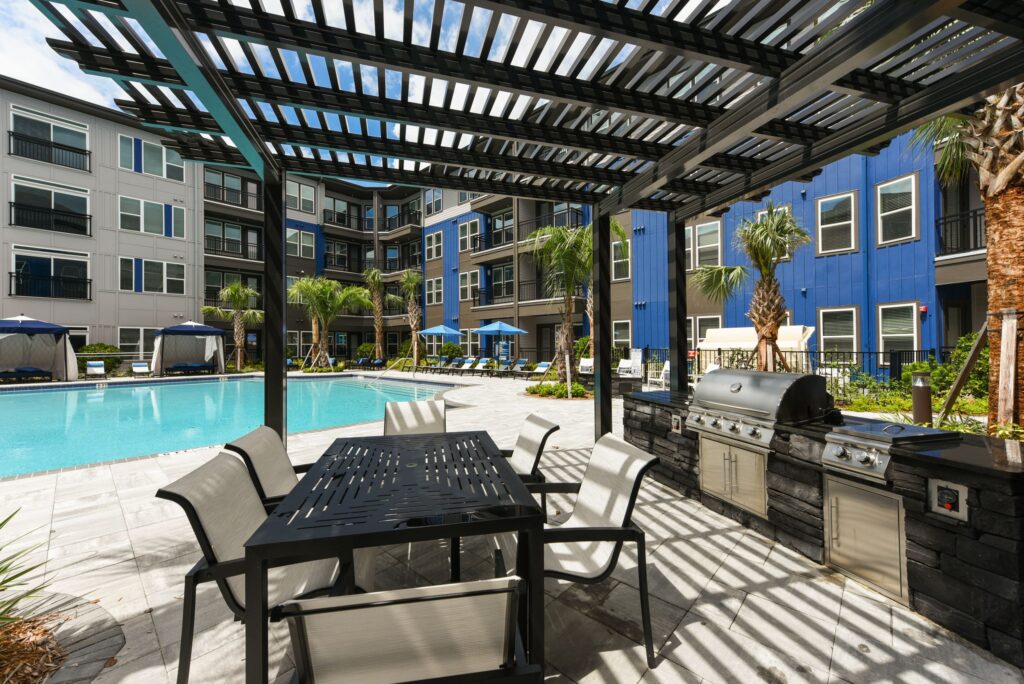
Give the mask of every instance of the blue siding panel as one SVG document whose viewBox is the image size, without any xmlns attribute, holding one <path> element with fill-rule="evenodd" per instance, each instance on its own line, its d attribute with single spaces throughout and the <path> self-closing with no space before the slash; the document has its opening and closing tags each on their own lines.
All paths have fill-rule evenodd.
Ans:
<svg viewBox="0 0 1024 684">
<path fill-rule="evenodd" d="M 172 205 L 168 204 L 164 204 L 164 237 L 173 237 L 173 212 Z"/>
<path fill-rule="evenodd" d="M 143 292 L 143 260 L 140 258 L 134 258 L 134 292 Z"/>
<path fill-rule="evenodd" d="M 142 171 L 142 142 L 141 138 L 133 138 L 134 158 L 134 172 L 141 173 Z"/>
<path fill-rule="evenodd" d="M 647 210 L 632 210 L 631 251 L 631 275 L 633 286 L 633 311 L 632 334 L 634 347 L 646 347 L 663 348 L 668 346 L 668 283 L 667 242 L 668 218 L 667 213 Z"/>
</svg>

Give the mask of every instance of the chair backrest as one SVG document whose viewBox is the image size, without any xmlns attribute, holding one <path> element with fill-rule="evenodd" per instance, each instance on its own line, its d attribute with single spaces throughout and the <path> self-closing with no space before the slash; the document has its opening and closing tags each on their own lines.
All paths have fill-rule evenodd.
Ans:
<svg viewBox="0 0 1024 684">
<path fill-rule="evenodd" d="M 488 357 L 484 357 L 479 359 L 477 363 L 479 367 L 483 368 L 482 367 L 489 363 L 492 359 Z"/>
<path fill-rule="evenodd" d="M 388 402 L 385 407 L 384 430 L 384 436 L 419 434 L 446 433 L 446 416 L 444 400 L 423 400 L 406 402 Z"/>
<path fill-rule="evenodd" d="M 629 374 L 632 370 L 632 365 L 630 359 L 620 359 L 618 363 L 616 371 L 620 374 Z"/>
<path fill-rule="evenodd" d="M 366 357 L 361 357 L 356 361 L 357 365 L 363 365 L 369 362 L 369 359 Z"/>
<path fill-rule="evenodd" d="M 510 463 L 517 474 L 535 474 L 547 440 L 552 433 L 560 429 L 560 426 L 542 417 L 538 414 L 530 414 L 525 420 L 521 429 L 510 459 Z"/>
<path fill-rule="evenodd" d="M 456 357 L 451 360 L 450 366 L 453 367 L 459 366 L 463 361 L 463 357 Z"/>
<path fill-rule="evenodd" d="M 600 438 L 594 447 L 579 490 L 576 503 L 567 525 L 595 527 L 621 527 L 629 524 L 642 478 L 649 468 L 659 461 L 656 457 L 628 443 L 621 438 L 609 433 Z"/>
<path fill-rule="evenodd" d="M 497 673 L 515 663 L 516 600 L 519 577 L 503 578 L 371 593 L 288 601 L 274 612 L 274 618 L 288 621 L 299 679 L 318 684 L 339 684 L 354 682 L 365 684 L 443 679 L 464 675 Z"/>
<path fill-rule="evenodd" d="M 227 452 L 221 454 L 177 480 L 161 488 L 157 493 L 157 497 L 176 502 L 184 508 L 206 561 L 211 565 L 244 557 L 244 544 L 266 518 L 267 514 L 255 489 L 250 483 L 246 467 L 239 458 Z M 227 603 L 237 613 L 244 605 L 244 576 L 234 576 L 218 582 Z"/>
<path fill-rule="evenodd" d="M 137 362 L 132 362 L 131 366 L 133 371 L 140 372 L 149 372 L 149 366 L 146 362 L 142 362 L 136 361 Z"/>
<path fill-rule="evenodd" d="M 551 362 L 546 361 L 538 363 L 534 370 L 535 373 L 542 373 L 547 371 L 551 367 Z"/>
<path fill-rule="evenodd" d="M 510 367 L 510 364 L 508 360 L 502 360 L 498 362 L 496 370 L 500 372 L 508 371 Z"/>
<path fill-rule="evenodd" d="M 525 359 L 517 359 L 513 365 L 512 370 L 521 370 L 525 366 L 528 361 Z"/>
<path fill-rule="evenodd" d="M 581 358 L 579 365 L 579 373 L 593 373 L 594 365 L 594 358 Z"/>
<path fill-rule="evenodd" d="M 471 369 L 476 362 L 476 357 L 467 357 L 464 362 L 462 369 L 466 370 Z"/>
<path fill-rule="evenodd" d="M 226 449 L 238 454 L 246 465 L 253 483 L 261 499 L 286 496 L 299 480 L 281 439 L 276 431 L 266 426 L 261 426 L 224 446 Z"/>
</svg>

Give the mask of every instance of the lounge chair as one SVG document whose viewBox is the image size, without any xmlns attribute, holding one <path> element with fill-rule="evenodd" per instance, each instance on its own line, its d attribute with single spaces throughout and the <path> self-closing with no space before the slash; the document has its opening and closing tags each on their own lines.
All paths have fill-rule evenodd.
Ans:
<svg viewBox="0 0 1024 684">
<path fill-rule="evenodd" d="M 434 366 L 430 366 L 427 368 L 428 372 L 435 373 L 441 373 L 446 371 L 453 357 L 438 357 L 437 362 Z"/>
<path fill-rule="evenodd" d="M 356 360 L 354 365 L 361 368 L 367 366 L 370 361 L 368 357 L 361 357 Z"/>
<path fill-rule="evenodd" d="M 299 474 L 307 472 L 313 464 L 292 465 L 285 446 L 277 432 L 266 426 L 262 426 L 225 445 L 225 449 L 239 455 L 245 464 L 258 495 L 265 506 L 271 509 L 294 488 L 299 479 Z"/>
<path fill-rule="evenodd" d="M 661 370 L 659 371 L 654 371 L 649 374 L 648 383 L 653 386 L 658 385 L 663 388 L 668 386 L 670 375 L 670 361 L 665 361 Z"/>
<path fill-rule="evenodd" d="M 419 364 L 414 367 L 417 372 L 431 372 L 434 367 L 439 363 L 439 358 L 432 356 L 422 357 Z M 436 363 L 429 363 L 433 361 Z"/>
<path fill-rule="evenodd" d="M 155 496 L 177 503 L 182 507 L 195 534 L 202 554 L 200 560 L 185 576 L 182 628 L 177 681 L 181 684 L 188 681 L 195 619 L 197 584 L 215 580 L 225 602 L 237 619 L 245 621 L 244 543 L 266 519 L 268 515 L 242 461 L 232 453 L 223 452 L 203 465 L 159 490 Z M 294 599 L 350 589 L 347 572 L 339 572 L 339 560 L 331 558 L 271 568 L 268 580 L 268 605 L 272 607 Z M 358 549 L 353 555 L 355 584 L 367 591 L 373 588 L 376 549 Z"/>
<path fill-rule="evenodd" d="M 86 377 L 95 377 L 106 378 L 107 374 L 105 369 L 105 365 L 103 361 L 86 361 Z"/>
<path fill-rule="evenodd" d="M 508 371 L 507 375 L 513 377 L 517 374 L 522 373 L 525 366 L 528 362 L 527 359 L 517 359 L 511 366 Z"/>
<path fill-rule="evenodd" d="M 328 360 L 331 367 L 335 366 L 337 364 L 337 360 L 336 357 L 328 357 Z"/>
<path fill-rule="evenodd" d="M 451 369 L 450 367 L 450 372 L 456 372 L 460 374 L 464 373 L 468 371 L 472 370 L 476 362 L 476 357 L 467 357 L 461 366 L 455 367 L 454 362 Z"/>
<path fill-rule="evenodd" d="M 152 375 L 152 370 L 147 363 L 139 361 L 133 361 L 131 364 L 131 368 L 133 377 L 143 377 Z"/>
<path fill-rule="evenodd" d="M 510 375 L 510 363 L 507 359 L 498 361 L 495 368 L 490 370 L 490 374 L 494 377 L 498 377 Z"/>
<path fill-rule="evenodd" d="M 456 369 L 461 366 L 464 360 L 463 357 L 454 357 L 448 365 L 438 371 L 448 374 L 452 373 Z"/>
<path fill-rule="evenodd" d="M 551 434 L 560 429 L 559 425 L 549 421 L 538 414 L 534 413 L 528 416 L 521 428 L 514 448 L 510 450 L 502 450 L 502 455 L 510 459 L 509 463 L 523 481 L 544 481 L 543 477 L 539 471 L 539 462 L 547 441 Z"/>
<path fill-rule="evenodd" d="M 174 374 L 187 375 L 194 374 L 207 373 L 212 374 L 215 370 L 214 365 L 206 362 L 190 362 L 186 363 L 177 363 L 164 368 L 164 375 Z"/>
<path fill-rule="evenodd" d="M 0 372 L 0 380 L 27 380 L 31 379 L 46 380 L 52 380 L 52 373 L 36 367 L 23 366 L 25 367 L 18 367 L 14 369 Z"/>
<path fill-rule="evenodd" d="M 614 572 L 623 543 L 630 542 L 637 544 L 638 587 L 640 595 L 642 622 L 648 667 L 655 667 L 646 570 L 645 532 L 630 521 L 643 477 L 658 462 L 657 458 L 611 434 L 605 434 L 595 445 L 581 483 L 527 483 L 527 489 L 536 494 L 577 493 L 576 503 L 568 520 L 558 526 L 546 526 L 544 532 L 544 573 L 546 577 L 590 584 L 602 582 Z M 515 567 L 509 560 L 515 556 L 515 535 L 510 533 L 497 536 L 496 568 L 500 573 L 507 567 Z"/>
<path fill-rule="evenodd" d="M 403 402 L 387 402 L 385 406 L 384 431 L 384 436 L 446 433 L 446 409 L 444 399 Z"/>
<path fill-rule="evenodd" d="M 492 370 L 485 367 L 493 360 L 489 357 L 479 358 L 475 367 L 469 372 L 472 374 L 479 374 L 482 376 L 491 374 Z"/>
<path fill-rule="evenodd" d="M 592 377 L 594 374 L 594 358 L 581 358 L 578 367 L 578 375 L 581 377 Z"/>
<path fill-rule="evenodd" d="M 341 684 L 351 682 L 541 682 L 541 666 L 526 664 L 517 627 L 518 576 L 476 581 L 378 592 L 371 594 L 304 599 L 284 603 L 272 612 L 271 620 L 288 622 L 296 670 L 296 681 L 323 684 Z"/>
<path fill-rule="evenodd" d="M 370 363 L 370 368 L 374 370 L 382 370 L 385 365 L 385 359 L 381 358 L 377 358 Z"/>
<path fill-rule="evenodd" d="M 534 369 L 527 374 L 537 376 L 538 375 L 542 376 L 546 374 L 550 369 L 553 364 L 550 362 L 540 362 Z"/>
</svg>

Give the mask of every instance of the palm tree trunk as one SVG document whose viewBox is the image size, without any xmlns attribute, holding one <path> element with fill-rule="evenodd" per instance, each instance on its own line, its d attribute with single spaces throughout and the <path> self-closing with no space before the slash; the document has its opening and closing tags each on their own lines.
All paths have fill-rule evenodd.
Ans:
<svg viewBox="0 0 1024 684">
<path fill-rule="evenodd" d="M 236 311 L 232 315 L 233 329 L 233 334 L 235 346 L 236 366 L 236 370 L 241 373 L 244 363 L 245 325 L 240 312 Z"/>
<path fill-rule="evenodd" d="M 556 366 L 558 373 L 559 382 L 564 383 L 568 381 L 568 369 L 566 361 L 572 364 L 574 303 L 573 290 L 567 286 L 563 302 L 563 319 L 556 346 Z"/>
<path fill-rule="evenodd" d="M 594 339 L 594 295 L 593 297 L 594 284 L 592 280 L 588 287 L 586 303 L 586 314 L 590 331 L 590 338 L 587 347 L 583 352 L 593 357 Z"/>
<path fill-rule="evenodd" d="M 315 316 L 311 316 L 312 343 L 311 347 L 310 362 L 310 367 L 317 367 L 320 363 L 320 330 L 319 319 Z"/>
<path fill-rule="evenodd" d="M 1024 404 L 1024 340 L 1019 334 L 1016 347 L 1016 369 L 1013 375 L 1015 395 L 1009 415 L 999 416 L 999 381 L 1002 362 L 1000 355 L 1004 319 L 1011 315 L 1019 317 L 1024 307 L 1024 185 L 1010 185 L 994 196 L 985 198 L 985 219 L 987 244 L 988 298 L 988 338 L 990 354 L 989 395 L 989 426 L 1010 422 L 1016 425 L 1022 424 L 1022 408 Z"/>
<path fill-rule="evenodd" d="M 383 309 L 383 300 L 382 293 L 374 291 L 372 296 L 373 306 L 374 330 L 375 340 L 375 358 L 384 358 L 383 347 L 384 330 Z"/>
<path fill-rule="evenodd" d="M 757 371 L 776 371 L 776 359 L 781 356 L 776 343 L 779 327 L 785 319 L 784 299 L 777 279 L 771 275 L 763 274 L 755 284 L 751 300 L 750 309 L 747 314 L 758 334 L 757 359 Z"/>
<path fill-rule="evenodd" d="M 414 364 L 414 368 L 419 365 L 419 348 L 418 341 L 420 317 L 420 312 L 418 303 L 413 299 L 408 299 L 407 311 L 411 334 L 411 344 Z"/>
</svg>

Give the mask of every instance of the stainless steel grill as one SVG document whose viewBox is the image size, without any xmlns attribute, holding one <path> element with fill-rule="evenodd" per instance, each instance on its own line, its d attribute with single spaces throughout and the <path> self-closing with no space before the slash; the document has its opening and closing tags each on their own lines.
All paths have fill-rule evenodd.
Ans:
<svg viewBox="0 0 1024 684">
<path fill-rule="evenodd" d="M 826 446 L 822 456 L 822 464 L 826 469 L 873 482 L 885 483 L 889 480 L 891 455 L 890 450 L 894 447 L 941 442 L 958 441 L 960 434 L 921 426 L 887 422 L 851 422 L 834 428 L 826 437 Z"/>
</svg>

